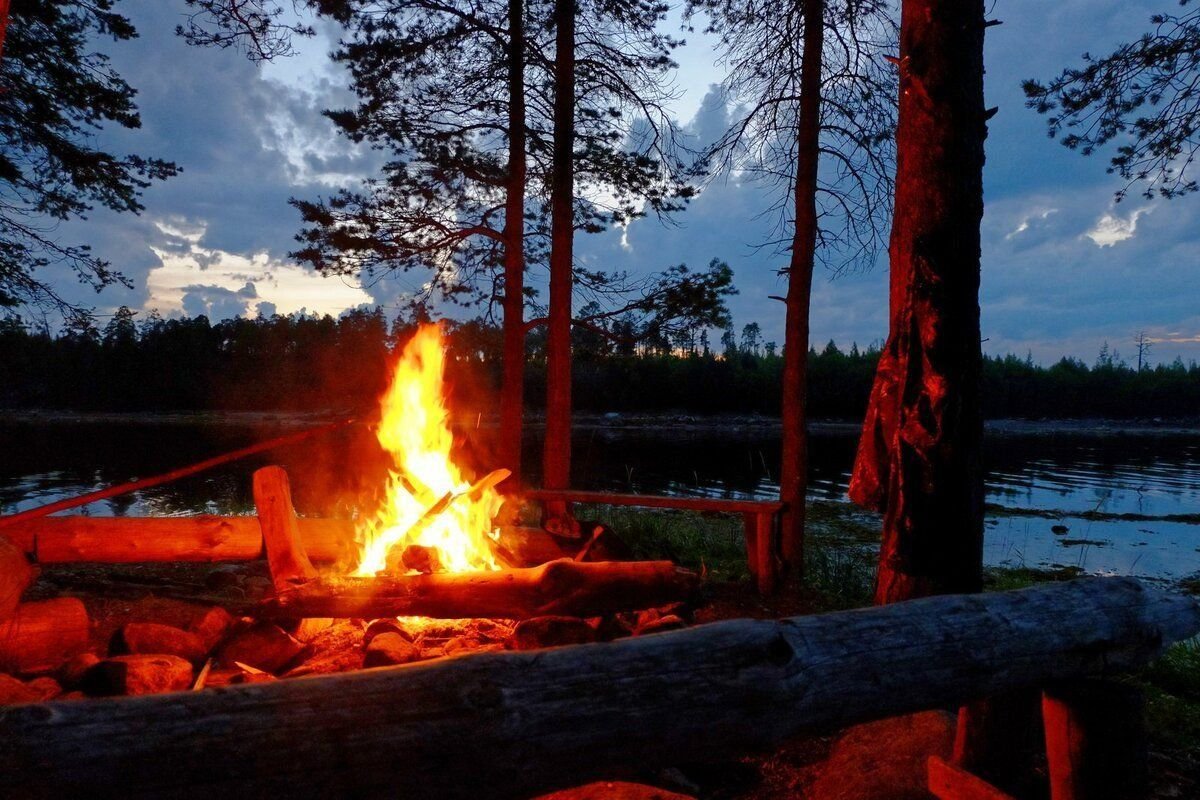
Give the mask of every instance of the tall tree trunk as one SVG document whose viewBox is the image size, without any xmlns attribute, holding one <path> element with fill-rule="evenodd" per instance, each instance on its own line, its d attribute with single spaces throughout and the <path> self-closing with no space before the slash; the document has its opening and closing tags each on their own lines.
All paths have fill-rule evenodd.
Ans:
<svg viewBox="0 0 1200 800">
<path fill-rule="evenodd" d="M 551 196 L 552 219 L 551 234 L 547 362 L 546 431 L 543 458 L 543 486 L 549 489 L 563 489 L 569 486 L 571 435 L 571 341 L 574 182 L 573 177 L 575 91 L 574 65 L 576 0 L 557 0 L 554 11 L 556 32 L 554 123 L 554 143 Z"/>
<path fill-rule="evenodd" d="M 794 202 L 795 225 L 788 271 L 781 409 L 782 427 L 782 455 L 780 479 L 780 498 L 786 505 L 782 519 L 781 552 L 785 567 L 793 579 L 801 576 L 803 569 L 807 467 L 806 406 L 810 300 L 818 227 L 816 200 L 819 154 L 823 44 L 823 0 L 804 0 L 804 47 L 801 66 L 801 90 L 797 137 L 797 161 Z"/>
<path fill-rule="evenodd" d="M 980 221 L 983 213 L 982 178 L 987 117 L 983 95 L 984 6 L 982 0 L 904 0 L 901 19 L 900 85 L 895 206 L 890 249 L 891 279 L 890 330 L 873 386 L 850 487 L 851 499 L 885 514 L 876 603 L 886 603 L 937 593 L 978 591 L 981 587 L 983 486 L 980 459 L 982 428 L 980 405 Z"/>
<path fill-rule="evenodd" d="M 10 13 L 10 0 L 0 0 L 0 56 L 2 56 L 6 36 Z"/>
<path fill-rule="evenodd" d="M 503 373 L 500 404 L 500 425 L 499 444 L 501 463 L 511 470 L 516 481 L 520 482 L 526 330 L 523 317 L 524 303 L 524 204 L 526 184 L 526 154 L 524 73 L 525 47 L 523 19 L 524 11 L 522 0 L 509 0 L 510 51 L 508 55 L 509 127 L 508 184 L 506 188 L 503 321 Z"/>
</svg>

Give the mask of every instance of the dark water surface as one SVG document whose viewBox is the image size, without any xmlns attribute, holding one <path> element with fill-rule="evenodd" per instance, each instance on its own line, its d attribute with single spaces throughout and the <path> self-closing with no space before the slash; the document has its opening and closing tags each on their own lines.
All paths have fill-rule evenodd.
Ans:
<svg viewBox="0 0 1200 800">
<path fill-rule="evenodd" d="M 1200 433 L 1099 435 L 1077 431 L 1068 434 L 990 435 L 986 438 L 987 499 L 990 506 L 984 557 L 992 564 L 1040 566 L 1069 565 L 1097 573 L 1181 578 L 1200 572 Z M 0 513 L 10 513 L 82 492 L 162 472 L 289 431 L 278 420 L 241 423 L 130 421 L 113 422 L 11 421 L 0 421 Z M 645 493 L 767 499 L 776 496 L 780 440 L 771 426 L 726 424 L 676 426 L 665 420 L 662 424 L 627 428 L 596 426 L 576 432 L 573 485 L 584 488 Z M 282 463 L 290 470 L 297 507 L 308 514 L 348 514 L 381 483 L 386 463 L 361 427 L 238 462 L 175 483 L 96 503 L 77 512 L 103 515 L 250 514 L 250 474 L 265 463 Z M 811 437 L 810 495 L 817 500 L 842 501 L 857 439 L 852 429 L 816 430 Z M 540 443 L 534 430 L 527 443 L 528 480 L 536 485 Z"/>
</svg>

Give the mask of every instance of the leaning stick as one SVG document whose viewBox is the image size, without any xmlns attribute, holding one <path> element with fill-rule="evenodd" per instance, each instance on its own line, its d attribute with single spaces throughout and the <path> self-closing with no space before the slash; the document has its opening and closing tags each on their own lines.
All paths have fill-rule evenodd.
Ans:
<svg viewBox="0 0 1200 800">
<path fill-rule="evenodd" d="M 355 419 L 346 419 L 262 442 L 224 454 L 156 476 L 132 481 L 50 503 L 0 518 L 0 530 L 19 523 L 131 492 L 156 486 L 186 477 L 202 471 L 268 450 L 297 443 L 317 435 L 352 424 Z"/>
</svg>

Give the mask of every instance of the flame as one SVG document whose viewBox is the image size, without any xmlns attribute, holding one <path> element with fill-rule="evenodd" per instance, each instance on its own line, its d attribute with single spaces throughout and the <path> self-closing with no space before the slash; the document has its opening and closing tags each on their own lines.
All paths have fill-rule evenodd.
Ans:
<svg viewBox="0 0 1200 800">
<path fill-rule="evenodd" d="M 497 535 L 492 523 L 504 500 L 493 487 L 469 493 L 471 486 L 451 457 L 452 438 L 443 388 L 445 353 L 439 326 L 423 324 L 403 351 L 395 367 L 389 387 L 381 399 L 381 418 L 376 434 L 381 446 L 391 454 L 395 468 L 390 471 L 385 501 L 375 516 L 360 522 L 356 534 L 361 547 L 360 561 L 351 574 L 370 577 L 386 568 L 389 552 L 398 547 L 397 555 L 409 544 L 437 548 L 441 572 L 499 569 L 488 542 Z M 449 499 L 443 512 L 429 516 L 429 510 Z"/>
</svg>

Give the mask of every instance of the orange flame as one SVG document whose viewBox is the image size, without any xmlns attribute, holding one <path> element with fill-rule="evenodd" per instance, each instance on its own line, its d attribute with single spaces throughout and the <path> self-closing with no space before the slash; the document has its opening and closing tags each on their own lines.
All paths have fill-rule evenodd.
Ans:
<svg viewBox="0 0 1200 800">
<path fill-rule="evenodd" d="M 438 325 L 422 325 L 403 351 L 395 367 L 389 387 L 381 399 L 382 416 L 376 434 L 381 446 L 392 455 L 395 468 L 390 473 L 385 501 L 375 516 L 359 522 L 357 536 L 361 547 L 360 560 L 352 575 L 372 576 L 388 567 L 388 555 L 395 547 L 397 556 L 409 544 L 437 548 L 441 572 L 499 569 L 488 542 L 497 536 L 493 522 L 504 500 L 493 487 L 469 493 L 471 486 L 451 457 L 452 438 L 443 391 L 444 349 Z M 448 500 L 442 513 L 428 513 Z"/>
</svg>

